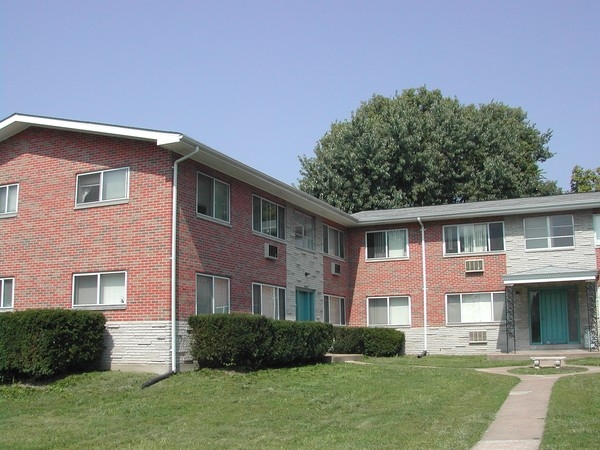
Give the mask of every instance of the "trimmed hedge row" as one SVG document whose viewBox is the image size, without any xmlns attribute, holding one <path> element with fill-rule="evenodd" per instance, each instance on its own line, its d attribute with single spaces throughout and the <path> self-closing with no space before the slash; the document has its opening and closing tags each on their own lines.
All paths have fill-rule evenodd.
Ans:
<svg viewBox="0 0 600 450">
<path fill-rule="evenodd" d="M 15 379 L 42 379 L 64 374 L 93 369 L 98 361 L 103 351 L 104 326 L 106 319 L 101 312 L 54 309 L 33 309 L 0 314 L 0 381 L 9 381 Z"/>
<path fill-rule="evenodd" d="M 335 327 L 334 332 L 334 343 L 331 352 L 338 354 L 362 354 L 375 357 L 388 357 L 400 355 L 404 353 L 405 336 L 403 332 L 391 328 L 345 327 Z"/>
<path fill-rule="evenodd" d="M 280 321 L 258 315 L 233 314 L 197 315 L 189 317 L 188 322 L 191 328 L 191 354 L 201 367 L 215 368 L 225 367 L 255 369 L 314 362 L 320 361 L 330 348 L 333 341 L 333 325 L 317 322 L 302 322 Z"/>
</svg>

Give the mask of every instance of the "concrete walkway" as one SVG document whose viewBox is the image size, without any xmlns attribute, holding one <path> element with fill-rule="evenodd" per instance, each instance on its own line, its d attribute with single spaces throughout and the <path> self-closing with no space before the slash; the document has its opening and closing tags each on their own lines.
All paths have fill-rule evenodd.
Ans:
<svg viewBox="0 0 600 450">
<path fill-rule="evenodd" d="M 600 367 L 586 367 L 588 371 L 569 374 L 555 375 L 518 375 L 507 372 L 514 367 L 501 367 L 503 368 L 478 369 L 483 372 L 517 376 L 521 381 L 511 392 L 497 414 L 495 419 L 485 433 L 481 441 L 473 447 L 473 450 L 499 450 L 503 449 L 518 450 L 531 450 L 538 449 L 543 435 L 548 406 L 553 386 L 557 379 L 564 376 L 587 374 L 600 372 Z"/>
</svg>

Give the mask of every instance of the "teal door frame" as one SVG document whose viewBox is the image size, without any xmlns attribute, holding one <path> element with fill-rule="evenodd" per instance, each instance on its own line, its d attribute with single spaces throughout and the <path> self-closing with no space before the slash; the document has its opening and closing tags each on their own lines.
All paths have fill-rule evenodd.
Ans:
<svg viewBox="0 0 600 450">
<path fill-rule="evenodd" d="M 315 321 L 315 295 L 314 291 L 298 289 L 296 291 L 296 321 Z"/>
</svg>

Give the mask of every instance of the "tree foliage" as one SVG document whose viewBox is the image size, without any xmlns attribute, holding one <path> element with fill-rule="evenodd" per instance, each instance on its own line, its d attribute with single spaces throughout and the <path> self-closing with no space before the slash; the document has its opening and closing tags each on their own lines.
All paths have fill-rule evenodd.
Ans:
<svg viewBox="0 0 600 450">
<path fill-rule="evenodd" d="M 571 192 L 575 193 L 594 192 L 600 192 L 600 167 L 593 169 L 583 169 L 581 166 L 577 165 L 573 168 L 571 175 Z"/>
<path fill-rule="evenodd" d="M 348 212 L 416 206 L 431 205 L 555 194 L 561 192 L 555 182 L 545 180 L 538 165 L 553 155 L 547 147 L 552 131 L 540 132 L 527 119 L 527 115 L 521 108 L 513 108 L 497 102 L 481 105 L 463 105 L 455 98 L 444 97 L 439 90 L 430 91 L 423 87 L 418 89 L 409 89 L 391 98 L 375 95 L 368 102 L 363 102 L 349 120 L 333 123 L 330 129 L 316 145 L 314 157 L 300 156 L 301 170 L 300 189 Z"/>
</svg>

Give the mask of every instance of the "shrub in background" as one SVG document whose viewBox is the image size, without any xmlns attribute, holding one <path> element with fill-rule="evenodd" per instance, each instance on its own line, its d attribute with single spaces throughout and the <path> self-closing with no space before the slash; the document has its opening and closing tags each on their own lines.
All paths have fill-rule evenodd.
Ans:
<svg viewBox="0 0 600 450">
<path fill-rule="evenodd" d="M 363 329 L 364 343 L 364 354 L 368 356 L 381 357 L 387 357 L 400 355 L 404 353 L 404 348 L 405 336 L 403 332 L 389 328 L 370 328 L 368 327 Z"/>
<path fill-rule="evenodd" d="M 341 326 L 337 327 L 334 327 L 334 343 L 331 352 L 337 354 L 364 354 L 364 339 L 363 332 L 364 328 L 360 327 L 350 327 Z"/>
<path fill-rule="evenodd" d="M 100 358 L 104 349 L 103 340 L 106 319 L 102 313 L 95 311 L 52 309 L 32 309 L 28 310 L 0 314 L 0 379 L 4 380 L 32 378 L 41 379 L 64 374 L 94 369 Z"/>
</svg>

